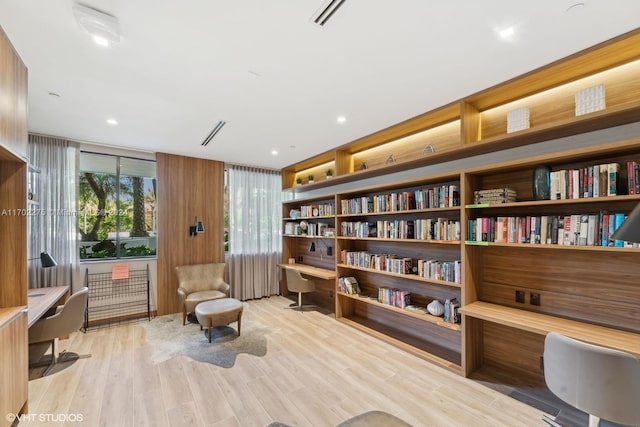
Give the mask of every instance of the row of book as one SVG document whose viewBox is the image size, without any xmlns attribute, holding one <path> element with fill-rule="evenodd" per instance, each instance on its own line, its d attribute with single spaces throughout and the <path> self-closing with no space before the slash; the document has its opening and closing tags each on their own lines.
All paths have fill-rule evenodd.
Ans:
<svg viewBox="0 0 640 427">
<path fill-rule="evenodd" d="M 361 292 L 359 285 L 357 281 L 354 277 L 339 277 L 338 282 L 338 291 L 343 293 L 350 294 L 360 294 Z"/>
<path fill-rule="evenodd" d="M 333 202 L 328 202 L 326 203 L 321 203 L 317 204 L 305 205 L 300 206 L 300 213 L 302 218 L 320 217 L 327 216 L 335 216 L 335 206 Z"/>
<path fill-rule="evenodd" d="M 440 280 L 461 284 L 461 260 L 450 261 L 428 260 L 417 260 L 417 272 L 418 276 L 436 280 Z"/>
<path fill-rule="evenodd" d="M 515 202 L 517 197 L 517 193 L 515 190 L 507 188 L 501 188 L 497 189 L 479 190 L 474 191 L 474 204 L 498 204 L 510 202 Z"/>
<path fill-rule="evenodd" d="M 637 247 L 638 243 L 631 243 L 612 239 L 611 236 L 624 221 L 626 217 L 624 213 L 617 213 L 609 214 L 603 210 L 596 214 L 579 214 L 559 216 L 494 217 L 485 217 L 469 220 L 467 240 L 479 242 L 547 244 L 582 246 L 625 247 Z"/>
<path fill-rule="evenodd" d="M 456 220 L 450 220 L 446 218 L 426 218 L 428 219 L 406 220 L 381 220 L 374 222 L 356 221 L 358 222 L 341 222 L 341 236 L 361 238 L 370 237 L 397 239 L 436 240 L 444 240 L 455 241 L 460 240 L 460 221 Z"/>
<path fill-rule="evenodd" d="M 459 186 L 455 185 L 443 185 L 440 186 L 417 190 L 368 196 L 364 196 L 351 199 L 346 199 L 341 201 L 341 212 L 343 215 L 354 214 L 361 214 L 402 211 L 420 209 L 453 207 L 460 206 Z"/>
<path fill-rule="evenodd" d="M 396 307 L 403 309 L 410 304 L 410 292 L 406 290 L 402 290 L 383 286 L 383 287 L 378 288 L 378 302 Z"/>
<path fill-rule="evenodd" d="M 550 174 L 550 196 L 551 200 L 588 198 L 595 197 L 614 196 L 621 193 L 618 183 L 620 166 L 619 162 L 606 164 L 594 165 L 582 168 L 574 169 L 552 171 Z"/>
<path fill-rule="evenodd" d="M 340 259 L 343 264 L 382 271 L 391 272 L 401 274 L 412 274 L 413 260 L 407 257 L 400 257 L 390 254 L 373 254 L 367 251 L 354 251 L 342 250 L 340 254 Z"/>
<path fill-rule="evenodd" d="M 456 297 L 451 299 L 446 299 L 444 305 L 444 314 L 443 312 L 445 322 L 452 323 L 461 323 L 461 317 L 459 311 L 460 304 Z"/>
<path fill-rule="evenodd" d="M 627 161 L 627 182 L 628 194 L 632 195 L 635 194 L 640 194 L 640 163 L 633 161 Z"/>
</svg>

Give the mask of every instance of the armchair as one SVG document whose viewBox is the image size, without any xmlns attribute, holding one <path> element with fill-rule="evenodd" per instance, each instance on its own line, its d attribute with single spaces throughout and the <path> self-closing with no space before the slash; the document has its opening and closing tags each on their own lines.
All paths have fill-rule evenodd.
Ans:
<svg viewBox="0 0 640 427">
<path fill-rule="evenodd" d="M 201 264 L 180 266 L 176 267 L 176 274 L 178 279 L 179 287 L 177 291 L 183 311 L 183 326 L 186 322 L 187 314 L 194 312 L 196 305 L 202 302 L 216 299 L 229 297 L 230 286 L 224 280 L 225 263 L 211 263 L 207 264 Z"/>
</svg>

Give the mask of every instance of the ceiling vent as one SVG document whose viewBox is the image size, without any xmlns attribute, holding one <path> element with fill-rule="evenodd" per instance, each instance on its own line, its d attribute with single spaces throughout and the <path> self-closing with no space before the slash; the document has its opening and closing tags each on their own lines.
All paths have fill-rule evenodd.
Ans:
<svg viewBox="0 0 640 427">
<path fill-rule="evenodd" d="M 219 121 L 210 133 L 201 144 L 201 145 L 206 147 L 211 141 L 219 132 L 226 123 L 225 121 Z"/>
<path fill-rule="evenodd" d="M 311 18 L 314 23 L 320 26 L 324 26 L 327 22 L 334 14 L 343 4 L 347 0 L 327 0 L 316 12 Z"/>
</svg>

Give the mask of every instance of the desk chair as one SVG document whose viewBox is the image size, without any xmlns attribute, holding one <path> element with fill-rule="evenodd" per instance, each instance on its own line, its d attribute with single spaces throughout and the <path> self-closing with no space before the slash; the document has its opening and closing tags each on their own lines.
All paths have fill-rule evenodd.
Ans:
<svg viewBox="0 0 640 427">
<path fill-rule="evenodd" d="M 640 425 L 640 359 L 628 353 L 591 344 L 573 339 L 550 331 L 545 339 L 544 350 L 544 375 L 547 386 L 555 395 L 567 403 L 589 414 L 589 427 L 598 427 L 600 418 L 627 425 Z"/>
<path fill-rule="evenodd" d="M 305 308 L 314 307 L 314 305 L 302 305 L 302 293 L 314 292 L 317 286 L 313 280 L 303 278 L 300 272 L 290 268 L 286 268 L 286 274 L 287 288 L 290 292 L 294 292 L 298 293 L 298 304 L 293 303 L 289 308 L 295 309 L 301 311 Z"/>
<path fill-rule="evenodd" d="M 29 344 L 33 344 L 51 341 L 52 357 L 48 367 L 44 372 L 43 376 L 48 375 L 49 371 L 58 363 L 62 363 L 81 358 L 90 357 L 90 355 L 78 355 L 62 352 L 58 355 L 56 349 L 56 338 L 66 336 L 78 330 L 84 325 L 86 308 L 88 299 L 88 288 L 84 287 L 79 291 L 73 294 L 64 305 L 59 307 L 53 315 L 41 319 L 32 325 L 28 330 L 29 336 Z M 43 366 L 41 364 L 36 364 L 29 367 Z"/>
</svg>

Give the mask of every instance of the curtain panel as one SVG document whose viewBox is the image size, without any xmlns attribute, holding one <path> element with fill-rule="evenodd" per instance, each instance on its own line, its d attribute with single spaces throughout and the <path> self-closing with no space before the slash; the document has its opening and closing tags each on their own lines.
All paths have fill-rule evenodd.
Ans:
<svg viewBox="0 0 640 427">
<path fill-rule="evenodd" d="M 229 248 L 227 258 L 229 279 L 232 297 L 242 300 L 255 299 L 280 293 L 278 264 L 281 257 L 281 176 L 279 171 L 227 164 L 227 188 Z"/>
<path fill-rule="evenodd" d="M 28 280 L 29 288 L 36 288 L 71 284 L 73 271 L 78 262 L 77 239 L 77 144 L 64 139 L 46 136 L 30 134 L 28 147 L 29 169 L 29 191 L 35 195 L 29 206 L 28 219 Z M 40 252 L 48 252 L 58 264 L 56 267 L 42 268 L 40 262 Z"/>
</svg>

